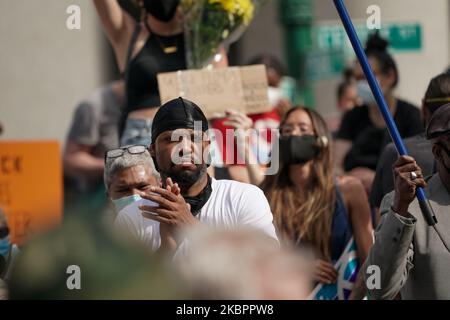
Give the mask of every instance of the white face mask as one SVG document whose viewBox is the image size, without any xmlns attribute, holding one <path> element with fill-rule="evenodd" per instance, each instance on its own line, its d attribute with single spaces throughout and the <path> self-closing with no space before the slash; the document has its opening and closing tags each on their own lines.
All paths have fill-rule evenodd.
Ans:
<svg viewBox="0 0 450 320">
<path fill-rule="evenodd" d="M 115 204 L 116 211 L 119 212 L 126 207 L 131 204 L 141 199 L 140 195 L 134 195 L 136 194 L 113 200 L 114 206 Z"/>
<path fill-rule="evenodd" d="M 11 244 L 9 239 L 9 235 L 2 239 L 0 239 L 0 256 L 3 256 L 5 260 L 8 258 L 11 247 Z"/>
<path fill-rule="evenodd" d="M 356 85 L 358 98 L 359 97 L 365 105 L 372 105 L 376 104 L 376 101 L 374 96 L 373 95 L 369 85 L 367 81 L 365 80 L 359 80 Z"/>
</svg>

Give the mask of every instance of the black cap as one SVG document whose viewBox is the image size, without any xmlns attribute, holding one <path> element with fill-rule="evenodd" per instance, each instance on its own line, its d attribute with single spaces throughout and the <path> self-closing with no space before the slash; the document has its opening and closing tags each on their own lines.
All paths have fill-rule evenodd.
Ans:
<svg viewBox="0 0 450 320">
<path fill-rule="evenodd" d="M 433 114 L 430 120 L 426 131 L 426 135 L 427 139 L 432 139 L 440 137 L 440 136 L 450 134 L 450 103 L 445 105 L 438 108 Z"/>
<path fill-rule="evenodd" d="M 203 132 L 208 131 L 208 121 L 200 107 L 193 102 L 180 97 L 169 101 L 162 105 L 154 117 L 152 124 L 152 144 L 154 144 L 158 136 L 164 132 L 179 129 L 194 129 L 194 121 L 201 121 L 201 128 Z"/>
</svg>

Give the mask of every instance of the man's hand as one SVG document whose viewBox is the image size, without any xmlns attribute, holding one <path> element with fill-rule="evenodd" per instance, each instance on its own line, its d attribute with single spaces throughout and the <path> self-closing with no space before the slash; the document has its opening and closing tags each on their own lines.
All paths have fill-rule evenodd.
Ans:
<svg viewBox="0 0 450 320">
<path fill-rule="evenodd" d="M 409 156 L 399 156 L 393 167 L 395 179 L 395 195 L 393 209 L 395 212 L 401 215 L 407 215 L 409 205 L 414 200 L 417 187 L 426 187 L 426 183 L 423 177 L 422 171 L 413 158 Z"/>
<path fill-rule="evenodd" d="M 161 243 L 159 250 L 164 253 L 175 253 L 178 246 L 175 235 L 175 231 L 173 227 L 163 223 L 160 223 L 159 227 Z M 166 189 L 176 195 L 180 195 L 181 191 L 178 184 L 174 184 L 171 178 L 166 178 Z M 148 214 L 144 213 L 142 214 L 145 216 Z M 161 188 L 163 183 L 160 183 Z"/>
<path fill-rule="evenodd" d="M 188 226 L 195 225 L 198 221 L 195 219 L 190 210 L 190 206 L 184 199 L 179 192 L 179 188 L 177 184 L 173 184 L 169 177 L 166 184 L 166 189 L 159 187 L 151 187 L 151 194 L 141 193 L 141 197 L 159 204 L 158 208 L 143 205 L 139 207 L 142 211 L 146 211 L 142 214 L 147 218 L 160 222 L 178 230 L 180 228 Z"/>
<path fill-rule="evenodd" d="M 323 260 L 317 259 L 314 263 L 315 267 L 314 268 L 314 280 L 324 284 L 328 284 L 335 283 L 337 279 L 338 275 L 338 274 L 336 270 L 332 264 L 328 262 Z"/>
<path fill-rule="evenodd" d="M 253 124 L 253 120 L 243 113 L 235 110 L 230 109 L 226 111 L 227 120 L 225 122 L 224 120 L 224 125 L 232 126 L 233 128 L 247 130 L 252 128 Z"/>
<path fill-rule="evenodd" d="M 162 187 L 153 189 L 151 191 L 159 195 L 153 195 L 141 194 L 142 198 L 154 201 L 158 203 L 161 207 L 157 208 L 146 206 L 141 206 L 140 209 L 144 211 L 142 216 L 160 222 L 159 228 L 161 241 L 160 251 L 164 254 L 173 254 L 176 250 L 179 244 L 176 237 L 178 229 L 176 224 L 165 222 L 167 217 L 163 215 L 159 215 L 158 210 L 165 207 L 161 203 L 163 198 L 167 200 L 159 191 L 163 190 L 166 196 L 171 198 L 175 197 L 178 201 L 169 201 L 169 205 L 173 202 L 177 203 L 172 207 L 178 207 L 179 197 L 186 205 L 189 211 L 189 215 L 196 221 L 192 216 L 189 205 L 184 202 L 184 198 L 181 195 L 181 191 L 177 183 L 174 184 L 171 178 L 167 178 L 165 184 L 166 186 L 164 190 Z M 158 198 L 159 202 L 155 200 L 155 196 Z M 172 194 L 172 197 L 167 195 Z"/>
</svg>

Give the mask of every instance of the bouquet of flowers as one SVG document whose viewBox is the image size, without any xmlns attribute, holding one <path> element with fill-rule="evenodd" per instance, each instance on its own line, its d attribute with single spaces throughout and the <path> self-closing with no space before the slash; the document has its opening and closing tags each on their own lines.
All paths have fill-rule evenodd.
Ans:
<svg viewBox="0 0 450 320">
<path fill-rule="evenodd" d="M 221 47 L 227 48 L 230 44 L 238 39 L 252 20 L 257 10 L 265 0 L 181 0 L 181 5 L 184 17 L 185 44 L 188 68 L 193 69 L 205 67 L 210 63 Z"/>
</svg>

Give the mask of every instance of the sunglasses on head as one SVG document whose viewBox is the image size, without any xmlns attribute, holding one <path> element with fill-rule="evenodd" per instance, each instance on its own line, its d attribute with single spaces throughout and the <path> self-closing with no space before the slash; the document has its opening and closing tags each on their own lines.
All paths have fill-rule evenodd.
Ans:
<svg viewBox="0 0 450 320">
<path fill-rule="evenodd" d="M 126 146 L 110 150 L 105 153 L 105 162 L 109 159 L 121 157 L 122 156 L 127 152 L 130 154 L 139 154 L 144 153 L 147 149 L 147 147 L 143 145 L 132 145 L 130 146 Z"/>
</svg>

